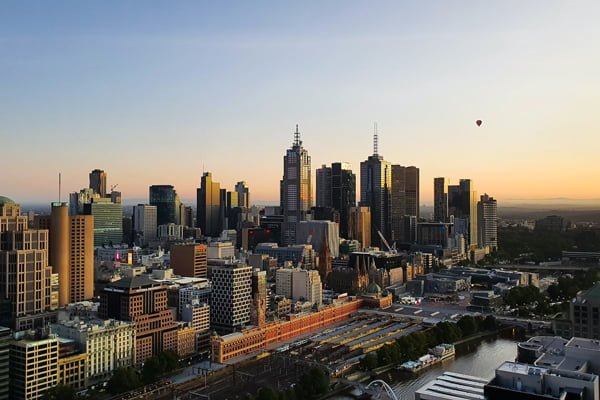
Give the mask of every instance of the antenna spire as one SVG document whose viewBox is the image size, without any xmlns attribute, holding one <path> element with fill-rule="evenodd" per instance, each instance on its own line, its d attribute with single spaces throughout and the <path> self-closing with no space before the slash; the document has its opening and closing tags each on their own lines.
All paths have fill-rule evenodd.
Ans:
<svg viewBox="0 0 600 400">
<path fill-rule="evenodd" d="M 61 174 L 59 171 L 58 182 L 58 198 L 59 204 L 61 201 Z"/>
<path fill-rule="evenodd" d="M 296 146 L 300 146 L 301 144 L 300 135 L 299 131 L 298 124 L 296 124 L 296 130 L 294 134 L 294 145 Z"/>
<path fill-rule="evenodd" d="M 378 154 L 378 131 L 377 122 L 374 122 L 374 126 L 373 145 L 373 153 L 376 157 Z"/>
</svg>

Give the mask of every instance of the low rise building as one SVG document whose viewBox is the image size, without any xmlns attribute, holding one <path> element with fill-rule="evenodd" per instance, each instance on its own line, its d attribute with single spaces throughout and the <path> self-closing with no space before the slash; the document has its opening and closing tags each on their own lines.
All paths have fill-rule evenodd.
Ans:
<svg viewBox="0 0 600 400">
<path fill-rule="evenodd" d="M 505 362 L 496 369 L 495 376 L 484 388 L 484 395 L 487 400 L 522 399 L 533 400 L 563 400 L 567 399 L 598 400 L 600 395 L 599 384 L 599 379 L 597 375 L 558 369 L 545 368 L 531 365 L 513 362 Z"/>
<path fill-rule="evenodd" d="M 135 325 L 128 322 L 111 319 L 106 320 L 96 319 L 82 319 L 76 318 L 72 320 L 63 320 L 56 324 L 51 325 L 51 331 L 61 338 L 69 339 L 76 343 L 80 352 L 87 354 L 85 377 L 85 386 L 88 387 L 108 380 L 116 369 L 135 365 L 135 342 L 136 332 Z"/>
<path fill-rule="evenodd" d="M 424 385 L 415 392 L 415 400 L 464 400 L 483 399 L 484 387 L 489 381 L 478 377 L 450 372 L 445 372 L 440 376 Z"/>
</svg>

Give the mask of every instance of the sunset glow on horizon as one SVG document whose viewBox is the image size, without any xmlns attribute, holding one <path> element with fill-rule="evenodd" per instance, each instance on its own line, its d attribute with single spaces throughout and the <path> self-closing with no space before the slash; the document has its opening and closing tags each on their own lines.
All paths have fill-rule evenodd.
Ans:
<svg viewBox="0 0 600 400">
<path fill-rule="evenodd" d="M 390 163 L 420 167 L 421 203 L 432 204 L 434 177 L 445 176 L 455 183 L 462 178 L 471 178 L 479 195 L 486 192 L 498 200 L 600 199 L 600 50 L 600 2 L 527 1 L 461 2 L 343 2 L 287 3 L 253 2 L 215 3 L 182 2 L 176 10 L 166 1 L 147 8 L 142 2 L 104 3 L 58 2 L 31 5 L 7 1 L 0 16 L 0 168 L 14 172 L 0 175 L 0 194 L 22 203 L 56 201 L 58 173 L 62 173 L 62 196 L 88 186 L 88 173 L 96 167 L 107 171 L 109 185 L 117 184 L 125 199 L 147 199 L 150 184 L 172 184 L 187 204 L 194 200 L 203 171 L 211 171 L 214 180 L 231 190 L 237 181 L 247 181 L 253 203 L 278 203 L 285 150 L 292 144 L 295 125 L 299 123 L 302 141 L 312 159 L 312 173 L 323 164 L 346 160 L 359 178 L 360 163 L 372 153 L 373 122 L 378 122 L 380 154 Z"/>
</svg>

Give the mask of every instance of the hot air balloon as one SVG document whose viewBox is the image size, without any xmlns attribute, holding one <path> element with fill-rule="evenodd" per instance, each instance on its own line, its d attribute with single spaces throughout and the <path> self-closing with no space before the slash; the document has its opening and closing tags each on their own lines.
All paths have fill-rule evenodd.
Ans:
<svg viewBox="0 0 600 400">
<path fill-rule="evenodd" d="M 478 127 L 481 126 L 482 122 L 481 120 L 477 120 L 476 123 L 476 124 Z"/>
</svg>

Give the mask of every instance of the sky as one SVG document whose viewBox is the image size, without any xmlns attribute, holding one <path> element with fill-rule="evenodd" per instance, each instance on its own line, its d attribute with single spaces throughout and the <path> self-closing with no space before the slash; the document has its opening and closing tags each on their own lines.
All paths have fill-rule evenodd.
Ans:
<svg viewBox="0 0 600 400">
<path fill-rule="evenodd" d="M 600 1 L 336 1 L 295 2 L 235 1 L 3 1 L 0 10 L 0 194 L 24 202 L 57 200 L 57 175 L 62 172 L 63 194 L 87 187 L 88 172 L 97 167 L 108 172 L 109 185 L 117 184 L 125 199 L 146 199 L 151 184 L 173 184 L 181 197 L 191 203 L 203 171 L 211 171 L 214 179 L 231 190 L 238 180 L 248 181 L 253 203 L 277 202 L 285 151 L 292 143 L 295 124 L 299 124 L 304 145 L 312 157 L 313 172 L 320 165 L 338 161 L 349 161 L 358 174 L 360 162 L 372 153 L 373 122 L 379 125 L 379 153 L 392 163 L 419 166 L 421 175 L 421 203 L 432 203 L 433 177 L 473 178 L 476 189 L 503 201 L 563 198 L 589 200 L 600 198 Z"/>
</svg>

